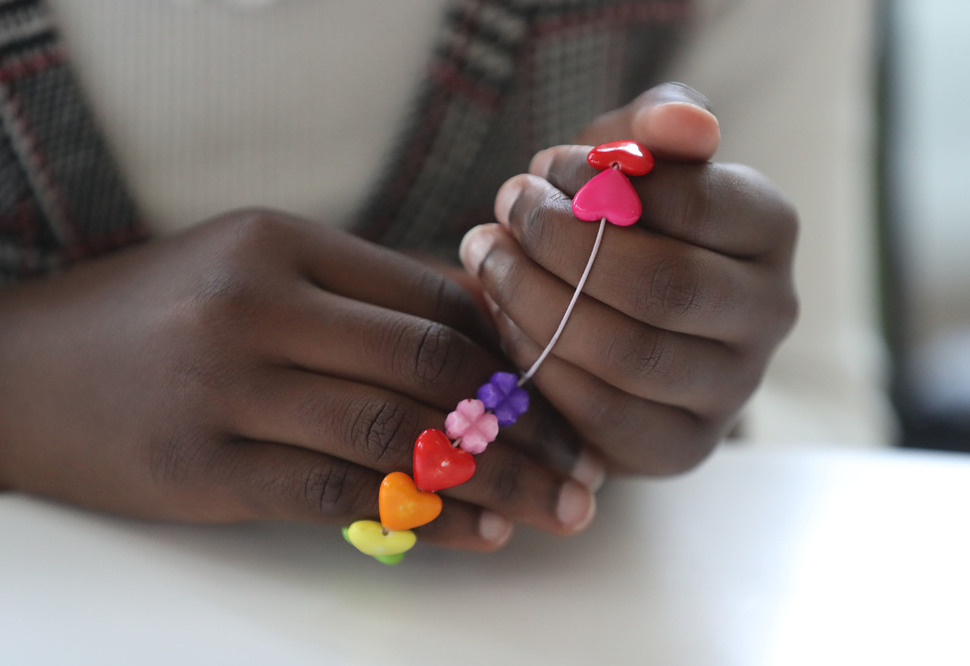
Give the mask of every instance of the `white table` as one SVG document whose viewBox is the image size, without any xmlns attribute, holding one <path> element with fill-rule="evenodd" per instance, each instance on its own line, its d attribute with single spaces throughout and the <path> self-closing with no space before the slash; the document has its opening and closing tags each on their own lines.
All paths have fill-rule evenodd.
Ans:
<svg viewBox="0 0 970 666">
<path fill-rule="evenodd" d="M 482 556 L 419 547 L 398 567 L 385 567 L 352 551 L 333 529 L 295 525 L 204 527 L 151 524 L 83 512 L 16 495 L 0 496 L 0 664 L 423 664 L 554 664 L 761 665 L 970 664 L 970 456 L 902 452 L 853 453 L 820 446 L 778 453 L 727 447 L 692 474 L 674 480 L 614 482 L 601 493 L 599 519 L 583 537 L 566 540 L 523 530 L 501 554 Z"/>
</svg>

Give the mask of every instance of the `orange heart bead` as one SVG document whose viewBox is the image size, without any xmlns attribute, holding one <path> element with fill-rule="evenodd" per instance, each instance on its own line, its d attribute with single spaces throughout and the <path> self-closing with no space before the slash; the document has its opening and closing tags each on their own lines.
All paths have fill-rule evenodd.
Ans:
<svg viewBox="0 0 970 666">
<path fill-rule="evenodd" d="M 402 472 L 392 472 L 385 477 L 381 484 L 379 495 L 379 507 L 381 522 L 387 529 L 396 531 L 407 530 L 429 523 L 439 515 L 442 509 L 442 499 L 433 492 L 425 492 L 418 489 L 411 477 Z"/>
<path fill-rule="evenodd" d="M 642 212 L 641 202 L 635 190 L 628 179 L 620 172 L 613 169 L 606 169 L 598 174 L 581 188 L 576 194 L 572 203 L 573 214 L 582 221 L 596 221 L 604 218 L 618 226 L 629 226 L 637 222 Z"/>
</svg>

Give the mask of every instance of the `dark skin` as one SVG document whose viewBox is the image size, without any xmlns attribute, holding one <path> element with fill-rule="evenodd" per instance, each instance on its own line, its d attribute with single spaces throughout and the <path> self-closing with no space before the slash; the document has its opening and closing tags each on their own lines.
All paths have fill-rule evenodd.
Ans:
<svg viewBox="0 0 970 666">
<path fill-rule="evenodd" d="M 536 386 L 600 452 L 613 472 L 658 475 L 682 472 L 698 464 L 736 424 L 741 409 L 759 383 L 771 355 L 795 322 L 797 306 L 791 273 L 798 218 L 783 196 L 762 175 L 742 165 L 709 163 L 719 141 L 719 128 L 702 95 L 671 83 L 651 90 L 625 108 L 601 118 L 580 137 L 594 144 L 631 136 L 651 149 L 660 162 L 652 173 L 633 180 L 645 211 L 637 225 L 624 229 L 608 225 L 600 252 L 569 326 L 534 381 Z M 519 367 L 528 367 L 552 335 L 586 263 L 598 225 L 575 220 L 570 199 L 597 172 L 585 162 L 589 146 L 559 146 L 537 154 L 528 173 L 510 179 L 497 194 L 495 213 L 499 223 L 475 228 L 464 239 L 461 255 L 467 270 L 480 281 L 508 354 Z"/>
<path fill-rule="evenodd" d="M 263 210 L 226 214 L 183 234 L 82 265 L 65 275 L 2 293 L 0 304 L 7 325 L 1 334 L 4 405 L 3 483 L 12 487 L 100 509 L 154 518 L 217 522 L 256 519 L 304 520 L 340 524 L 377 513 L 377 489 L 383 473 L 408 468 L 414 439 L 425 428 L 440 425 L 459 397 L 470 395 L 494 370 L 511 367 L 488 343 L 487 320 L 465 290 L 422 264 L 326 226 Z M 535 435 L 551 414 L 540 406 L 491 448 L 472 481 L 450 492 L 448 510 L 426 531 L 425 539 L 461 547 L 488 548 L 478 531 L 484 506 L 503 516 L 563 535 L 573 530 L 556 518 L 556 504 L 565 485 L 589 493 L 565 474 L 576 461 L 577 441 Z"/>
<path fill-rule="evenodd" d="M 497 370 L 527 366 L 561 316 L 563 300 L 584 262 L 594 227 L 572 220 L 559 226 L 565 200 L 588 175 L 580 162 L 583 149 L 563 147 L 537 155 L 532 174 L 512 181 L 498 197 L 499 225 L 476 229 L 465 243 L 463 257 L 474 273 L 457 280 L 427 265 L 321 224 L 266 210 L 233 211 L 178 235 L 80 264 L 67 272 L 0 291 L 0 485 L 88 507 L 142 517 L 198 522 L 274 519 L 339 525 L 377 514 L 377 488 L 384 473 L 409 469 L 414 438 L 427 427 L 440 427 L 447 412 Z M 422 541 L 480 552 L 500 548 L 518 522 L 561 535 L 577 533 L 591 521 L 605 462 L 623 472 L 671 473 L 697 464 L 731 423 L 758 380 L 768 356 L 795 317 L 789 277 L 794 215 L 758 175 L 705 163 L 715 139 L 690 129 L 692 123 L 717 124 L 689 93 L 676 88 L 599 119 L 586 134 L 638 138 L 637 118 L 667 101 L 658 119 L 685 130 L 682 136 L 659 131 L 672 146 L 651 145 L 658 155 L 678 162 L 638 182 L 646 210 L 669 212 L 643 221 L 633 245 L 609 233 L 599 266 L 560 346 L 535 378 L 535 406 L 480 456 L 478 474 L 462 486 L 443 492 L 446 507 L 438 519 L 417 530 Z M 683 308 L 672 295 L 640 310 L 630 284 L 664 279 L 664 294 L 682 294 L 685 274 L 700 295 Z M 631 372 L 622 361 L 637 356 L 615 341 L 653 344 L 660 358 Z M 477 303 L 496 303 L 496 328 Z M 489 248 L 479 265 L 468 259 L 475 245 Z M 698 189 L 705 193 L 705 216 L 695 219 Z M 511 298 L 508 285 L 531 285 Z M 690 252 L 694 273 L 680 273 Z M 499 336 L 512 362 L 498 351 Z M 656 293 L 643 284 L 635 293 Z"/>
</svg>

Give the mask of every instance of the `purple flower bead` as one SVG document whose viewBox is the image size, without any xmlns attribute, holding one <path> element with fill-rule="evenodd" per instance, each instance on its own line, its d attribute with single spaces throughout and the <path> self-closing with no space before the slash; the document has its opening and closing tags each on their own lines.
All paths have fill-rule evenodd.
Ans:
<svg viewBox="0 0 970 666">
<path fill-rule="evenodd" d="M 518 379 L 515 374 L 503 372 L 495 372 L 488 382 L 480 387 L 477 392 L 477 398 L 490 410 L 496 415 L 499 425 L 503 427 L 511 425 L 529 408 L 529 396 L 526 390 L 517 386 Z"/>
</svg>

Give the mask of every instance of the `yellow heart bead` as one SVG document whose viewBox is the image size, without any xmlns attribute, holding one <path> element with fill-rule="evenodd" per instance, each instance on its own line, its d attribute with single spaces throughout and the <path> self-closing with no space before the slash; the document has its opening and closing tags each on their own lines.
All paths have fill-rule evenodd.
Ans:
<svg viewBox="0 0 970 666">
<path fill-rule="evenodd" d="M 416 537 L 413 532 L 409 530 L 396 531 L 386 530 L 380 522 L 369 520 L 359 520 L 347 527 L 344 534 L 346 540 L 363 553 L 373 556 L 391 556 L 406 552 L 416 544 Z"/>
</svg>

